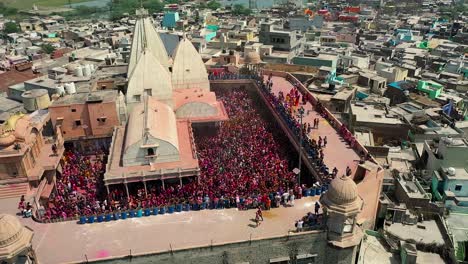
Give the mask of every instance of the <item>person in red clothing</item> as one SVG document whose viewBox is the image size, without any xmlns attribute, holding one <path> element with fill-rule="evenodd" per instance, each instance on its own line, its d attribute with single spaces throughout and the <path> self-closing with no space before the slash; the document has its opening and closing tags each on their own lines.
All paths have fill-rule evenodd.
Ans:
<svg viewBox="0 0 468 264">
<path fill-rule="evenodd" d="M 270 201 L 269 197 L 266 198 L 266 203 L 265 204 L 266 210 L 270 210 L 271 206 L 271 199 Z"/>
<path fill-rule="evenodd" d="M 263 218 L 262 211 L 260 206 L 258 206 L 257 209 L 257 214 L 261 219 L 261 221 L 265 220 Z"/>
</svg>

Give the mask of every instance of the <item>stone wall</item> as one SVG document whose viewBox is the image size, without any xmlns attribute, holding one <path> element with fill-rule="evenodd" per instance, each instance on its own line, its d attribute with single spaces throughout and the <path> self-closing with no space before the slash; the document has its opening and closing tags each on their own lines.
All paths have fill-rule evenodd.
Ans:
<svg viewBox="0 0 468 264">
<path fill-rule="evenodd" d="M 309 261 L 313 263 L 327 263 L 352 264 L 355 256 L 355 248 L 343 249 L 333 248 L 327 244 L 327 237 L 325 231 L 311 231 L 287 236 L 257 240 L 237 242 L 228 244 L 210 245 L 195 248 L 183 249 L 175 249 L 171 251 L 156 253 L 149 253 L 136 256 L 123 256 L 113 259 L 90 261 L 96 263 L 109 263 L 122 264 L 126 263 L 139 264 L 147 263 L 170 264 L 186 264 L 193 263 L 202 264 L 206 263 L 215 264 L 231 264 L 242 263 L 269 264 L 271 259 L 280 258 L 290 258 L 307 254 L 312 257 L 315 256 L 315 261 Z"/>
</svg>

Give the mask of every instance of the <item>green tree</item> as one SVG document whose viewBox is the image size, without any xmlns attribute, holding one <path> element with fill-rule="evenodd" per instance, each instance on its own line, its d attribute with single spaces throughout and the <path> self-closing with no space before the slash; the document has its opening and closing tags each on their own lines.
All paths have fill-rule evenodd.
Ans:
<svg viewBox="0 0 468 264">
<path fill-rule="evenodd" d="M 41 47 L 44 52 L 48 54 L 50 54 L 54 52 L 55 51 L 55 47 L 50 44 L 43 44 Z"/>
<path fill-rule="evenodd" d="M 18 9 L 6 6 L 4 3 L 0 2 L 0 14 L 2 14 L 6 16 L 12 16 L 17 14 L 18 10 Z"/>
<path fill-rule="evenodd" d="M 221 5 L 218 1 L 214 0 L 213 0 L 209 2 L 208 1 L 207 7 L 212 10 L 215 10 L 221 7 Z"/>
<path fill-rule="evenodd" d="M 232 10 L 232 13 L 235 15 L 249 15 L 251 14 L 251 10 L 247 8 L 240 4 L 235 4 Z"/>
<path fill-rule="evenodd" d="M 16 23 L 12 22 L 8 22 L 4 24 L 4 32 L 7 34 L 13 33 L 17 33 L 21 31 L 19 27 Z"/>
</svg>

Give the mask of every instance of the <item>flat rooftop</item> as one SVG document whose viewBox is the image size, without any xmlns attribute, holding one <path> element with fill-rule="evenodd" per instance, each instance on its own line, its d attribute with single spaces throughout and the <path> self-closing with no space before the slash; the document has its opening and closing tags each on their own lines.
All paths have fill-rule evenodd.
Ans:
<svg viewBox="0 0 468 264">
<path fill-rule="evenodd" d="M 101 90 L 99 91 L 95 91 L 88 93 L 78 93 L 64 96 L 59 98 L 53 102 L 52 107 L 55 106 L 71 105 L 78 104 L 84 104 L 87 102 L 96 102 L 100 101 L 103 103 L 111 102 L 115 101 L 118 96 L 118 90 Z"/>
<path fill-rule="evenodd" d="M 443 238 L 442 234 L 435 220 L 431 220 L 429 221 L 425 221 L 421 223 L 418 222 L 416 225 L 405 225 L 401 223 L 394 223 L 386 228 L 387 231 L 405 240 L 412 239 L 418 242 L 420 241 L 426 243 L 430 243 L 434 242 L 438 244 L 444 244 L 445 242 Z M 424 226 L 425 229 L 417 227 L 419 226 Z"/>
<path fill-rule="evenodd" d="M 458 241 L 459 242 L 468 241 L 468 234 L 467 230 L 468 222 L 468 215 L 452 212 L 447 216 L 446 221 L 447 228 L 452 235 L 453 235 L 454 243 L 456 246 Z"/>
<path fill-rule="evenodd" d="M 24 82 L 35 78 L 41 75 L 35 74 L 30 70 L 22 71 L 17 71 L 13 69 L 11 70 L 6 72 L 0 73 L 0 92 L 7 92 L 9 86 L 10 86 Z"/>
<path fill-rule="evenodd" d="M 404 123 L 400 120 L 398 116 L 390 114 L 387 114 L 385 108 L 376 107 L 375 105 L 367 104 L 361 105 L 355 104 L 351 104 L 351 109 L 352 113 L 356 116 L 356 122 L 371 123 L 392 124 L 399 125 Z"/>
<path fill-rule="evenodd" d="M 453 168 L 455 170 L 455 174 L 456 175 L 452 176 L 449 174 L 447 174 L 447 176 L 449 180 L 468 180 L 468 173 L 467 169 L 466 169 L 462 167 L 450 167 Z M 447 167 L 442 167 L 443 170 L 447 170 L 449 168 Z"/>
<path fill-rule="evenodd" d="M 371 234 L 366 233 L 361 246 L 361 250 L 359 254 L 359 258 L 356 264 L 397 264 L 402 263 L 400 253 L 393 254 L 390 250 L 384 239 L 379 236 Z M 417 264 L 436 263 L 445 263 L 441 257 L 437 254 L 417 251 L 417 257 L 416 262 Z"/>
<path fill-rule="evenodd" d="M 260 226 L 255 228 L 251 219 L 255 217 L 255 210 L 240 211 L 235 209 L 193 211 L 99 223 L 80 225 L 74 221 L 46 224 L 38 223 L 29 218 L 20 218 L 21 222 L 34 230 L 33 245 L 40 263 L 54 264 L 58 263 L 85 262 L 87 257 L 90 261 L 99 259 L 126 256 L 130 254 L 138 254 L 162 252 L 168 252 L 171 246 L 173 250 L 205 246 L 212 244 L 231 243 L 241 241 L 255 240 L 282 236 L 286 236 L 290 230 L 295 230 L 294 224 L 296 220 L 304 216 L 309 212 L 313 212 L 315 202 L 319 196 L 306 197 L 296 201 L 294 207 L 282 207 L 263 212 L 264 220 Z"/>
</svg>

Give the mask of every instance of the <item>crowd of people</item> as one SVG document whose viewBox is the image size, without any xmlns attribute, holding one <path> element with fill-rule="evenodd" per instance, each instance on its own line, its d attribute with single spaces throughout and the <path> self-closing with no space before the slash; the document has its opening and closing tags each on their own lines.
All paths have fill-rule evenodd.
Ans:
<svg viewBox="0 0 468 264">
<path fill-rule="evenodd" d="M 93 156 L 86 156 L 74 151 L 66 151 L 62 159 L 62 173 L 57 175 L 56 186 L 55 184 L 56 192 L 52 193 L 43 219 L 47 221 L 51 219 L 61 218 L 65 219 L 83 214 L 93 214 L 103 209 L 99 204 L 99 200 L 104 196 L 103 192 L 103 186 L 102 177 L 105 169 L 105 165 L 103 159 L 103 153 L 98 152 Z"/>
<path fill-rule="evenodd" d="M 315 204 L 314 209 L 314 213 L 310 212 L 309 212 L 304 216 L 295 222 L 296 232 L 299 232 L 311 230 L 318 228 L 323 224 L 323 212 L 320 212 L 321 204 L 317 201 Z"/>
<path fill-rule="evenodd" d="M 56 192 L 50 199 L 44 219 L 66 218 L 83 215 L 95 215 L 120 210 L 169 206 L 177 204 L 190 204 L 194 208 L 224 208 L 236 207 L 242 210 L 261 207 L 266 210 L 283 205 L 292 207 L 295 198 L 301 198 L 302 188 L 296 184 L 296 176 L 289 168 L 283 144 L 272 132 L 270 126 L 262 117 L 245 89 L 225 91 L 218 95 L 225 107 L 230 119 L 220 124 L 217 133 L 213 135 L 197 135 L 196 140 L 198 160 L 201 172 L 199 178 L 183 184 L 166 184 L 165 189 L 160 185 L 148 183 L 146 193 L 142 184 L 133 184 L 129 189 L 129 197 L 124 188 L 111 186 L 110 194 L 103 193 L 102 176 L 106 167 L 100 155 L 87 156 L 71 151 L 65 153 L 63 159 L 63 173 L 57 177 Z"/>
<path fill-rule="evenodd" d="M 268 96 L 269 103 L 277 109 L 290 128 L 294 133 L 299 141 L 302 132 L 302 139 L 303 147 L 307 152 L 316 166 L 317 171 L 319 172 L 324 183 L 328 183 L 337 175 L 338 171 L 336 167 L 331 170 L 324 161 L 324 148 L 326 148 L 328 141 L 326 134 L 322 139 L 321 135 L 317 140 L 309 136 L 313 128 L 317 130 L 320 122 L 320 117 L 314 119 L 313 126 L 309 123 L 303 123 L 301 126 L 301 122 L 298 116 L 301 110 L 305 111 L 300 107 L 309 101 L 308 94 L 302 96 L 296 84 L 285 96 L 283 92 L 280 92 L 276 95 L 270 91 L 274 83 L 271 74 L 266 81 L 260 80 L 259 83 Z M 317 111 L 325 118 L 322 105 L 318 102 L 315 106 Z M 306 113 L 302 112 L 303 116 Z"/>
</svg>

